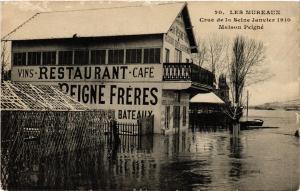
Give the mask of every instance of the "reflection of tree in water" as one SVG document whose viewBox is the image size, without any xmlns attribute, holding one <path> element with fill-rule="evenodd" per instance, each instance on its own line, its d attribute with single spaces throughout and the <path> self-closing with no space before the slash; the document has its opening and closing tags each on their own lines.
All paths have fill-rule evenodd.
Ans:
<svg viewBox="0 0 300 191">
<path fill-rule="evenodd" d="M 204 168 L 209 165 L 207 160 L 200 160 L 190 161 L 190 160 L 185 162 L 183 161 L 170 162 L 170 163 L 161 166 L 160 182 L 161 182 L 159 191 L 160 190 L 190 190 L 195 187 L 199 187 L 203 188 L 210 184 L 212 180 L 211 179 L 211 172 L 202 168 Z"/>
<path fill-rule="evenodd" d="M 230 142 L 229 151 L 230 151 L 229 158 L 230 156 L 229 162 L 230 160 L 229 165 L 230 167 L 229 176 L 234 179 L 232 180 L 237 180 L 241 178 L 243 167 L 242 161 L 243 157 L 242 152 L 243 148 L 242 143 L 240 137 L 230 137 Z"/>
<path fill-rule="evenodd" d="M 172 147 L 171 148 L 172 153 L 168 153 L 168 160 L 163 164 L 161 164 L 159 178 L 160 182 L 158 190 L 191 190 L 197 188 L 203 188 L 208 187 L 212 180 L 211 171 L 207 168 L 211 162 L 205 159 L 200 159 L 191 155 L 190 152 L 198 152 L 196 151 L 191 151 L 191 143 L 195 147 L 197 141 L 194 134 L 188 134 L 183 132 L 180 134 L 175 134 L 169 135 L 165 137 L 167 147 L 165 150 L 170 150 L 167 148 Z M 197 155 L 197 153 L 194 154 Z"/>
</svg>

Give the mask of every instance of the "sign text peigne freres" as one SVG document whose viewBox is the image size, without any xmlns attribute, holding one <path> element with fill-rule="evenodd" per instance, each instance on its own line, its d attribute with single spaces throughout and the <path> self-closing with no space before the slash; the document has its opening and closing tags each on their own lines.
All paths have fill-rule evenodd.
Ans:
<svg viewBox="0 0 300 191">
<path fill-rule="evenodd" d="M 156 109 L 161 95 L 161 88 L 157 82 L 162 81 L 162 65 L 158 64 L 149 64 L 145 65 L 141 64 L 136 64 L 134 65 L 112 65 L 90 66 L 14 66 L 12 69 L 12 77 L 13 81 L 21 81 L 31 83 L 58 85 L 62 91 L 77 99 L 79 101 L 86 104 L 92 109 L 114 109 L 116 112 L 116 118 L 119 120 L 135 120 L 139 118 L 148 116 L 157 113 Z"/>
</svg>

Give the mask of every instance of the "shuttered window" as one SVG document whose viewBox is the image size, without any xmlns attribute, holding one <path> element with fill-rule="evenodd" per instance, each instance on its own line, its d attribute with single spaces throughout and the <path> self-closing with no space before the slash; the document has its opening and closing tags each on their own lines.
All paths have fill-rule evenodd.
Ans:
<svg viewBox="0 0 300 191">
<path fill-rule="evenodd" d="M 165 110 L 166 108 L 165 113 L 165 128 L 168 129 L 169 129 L 170 123 L 170 106 L 166 106 Z"/>
<path fill-rule="evenodd" d="M 46 52 L 42 52 L 42 64 L 45 65 L 55 65 L 56 63 L 56 52 L 54 51 L 50 51 Z"/>
<path fill-rule="evenodd" d="M 20 53 L 14 53 L 13 56 L 13 65 L 16 66 L 21 66 L 26 65 L 26 53 L 24 52 Z"/>
<path fill-rule="evenodd" d="M 72 65 L 73 63 L 73 51 L 59 51 L 59 65 Z"/>
<path fill-rule="evenodd" d="M 169 63 L 170 51 L 170 50 L 166 48 L 165 51 L 165 62 L 168 63 Z"/>
<path fill-rule="evenodd" d="M 113 50 L 109 50 L 108 57 L 108 64 L 123 64 L 124 62 L 124 50 L 122 49 L 117 49 Z"/>
<path fill-rule="evenodd" d="M 148 49 L 144 49 L 144 63 L 160 63 L 160 48 L 150 48 Z"/>
<path fill-rule="evenodd" d="M 77 50 L 75 51 L 74 52 L 74 65 L 88 65 L 89 63 L 89 51 L 85 50 Z"/>
<path fill-rule="evenodd" d="M 105 63 L 106 54 L 106 50 L 92 50 L 91 53 L 91 64 L 94 65 L 104 65 Z"/>
<path fill-rule="evenodd" d="M 182 119 L 183 123 L 183 126 L 186 126 L 187 118 L 187 107 L 185 106 L 183 106 L 183 121 Z"/>
<path fill-rule="evenodd" d="M 182 62 L 182 52 L 180 50 L 176 49 L 175 50 L 175 62 L 180 63 Z"/>
<path fill-rule="evenodd" d="M 127 49 L 126 52 L 126 63 L 141 63 L 142 53 L 142 49 Z"/>
<path fill-rule="evenodd" d="M 28 52 L 28 65 L 41 65 L 41 52 Z"/>
</svg>

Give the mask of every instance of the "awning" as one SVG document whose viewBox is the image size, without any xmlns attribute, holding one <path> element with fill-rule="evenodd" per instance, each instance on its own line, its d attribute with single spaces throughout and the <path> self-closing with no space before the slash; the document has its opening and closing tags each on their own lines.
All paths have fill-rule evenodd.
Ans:
<svg viewBox="0 0 300 191">
<path fill-rule="evenodd" d="M 224 101 L 223 101 L 216 95 L 212 92 L 208 92 L 210 93 L 200 93 L 191 98 L 190 102 L 193 103 L 211 103 L 220 104 L 224 104 Z"/>
</svg>

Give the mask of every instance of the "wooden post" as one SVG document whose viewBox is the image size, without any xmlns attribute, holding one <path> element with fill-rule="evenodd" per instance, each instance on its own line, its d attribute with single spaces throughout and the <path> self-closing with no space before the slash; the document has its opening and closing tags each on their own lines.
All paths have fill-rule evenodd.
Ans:
<svg viewBox="0 0 300 191">
<path fill-rule="evenodd" d="M 293 134 L 297 137 L 300 137 L 299 133 L 300 135 L 300 114 L 296 112 L 295 115 L 296 113 L 296 125 L 297 123 L 295 134 Z"/>
<path fill-rule="evenodd" d="M 113 140 L 115 143 L 119 143 L 120 142 L 119 137 L 119 133 L 117 121 L 114 119 L 111 121 L 111 126 L 112 132 L 111 130 L 112 134 Z"/>
</svg>

